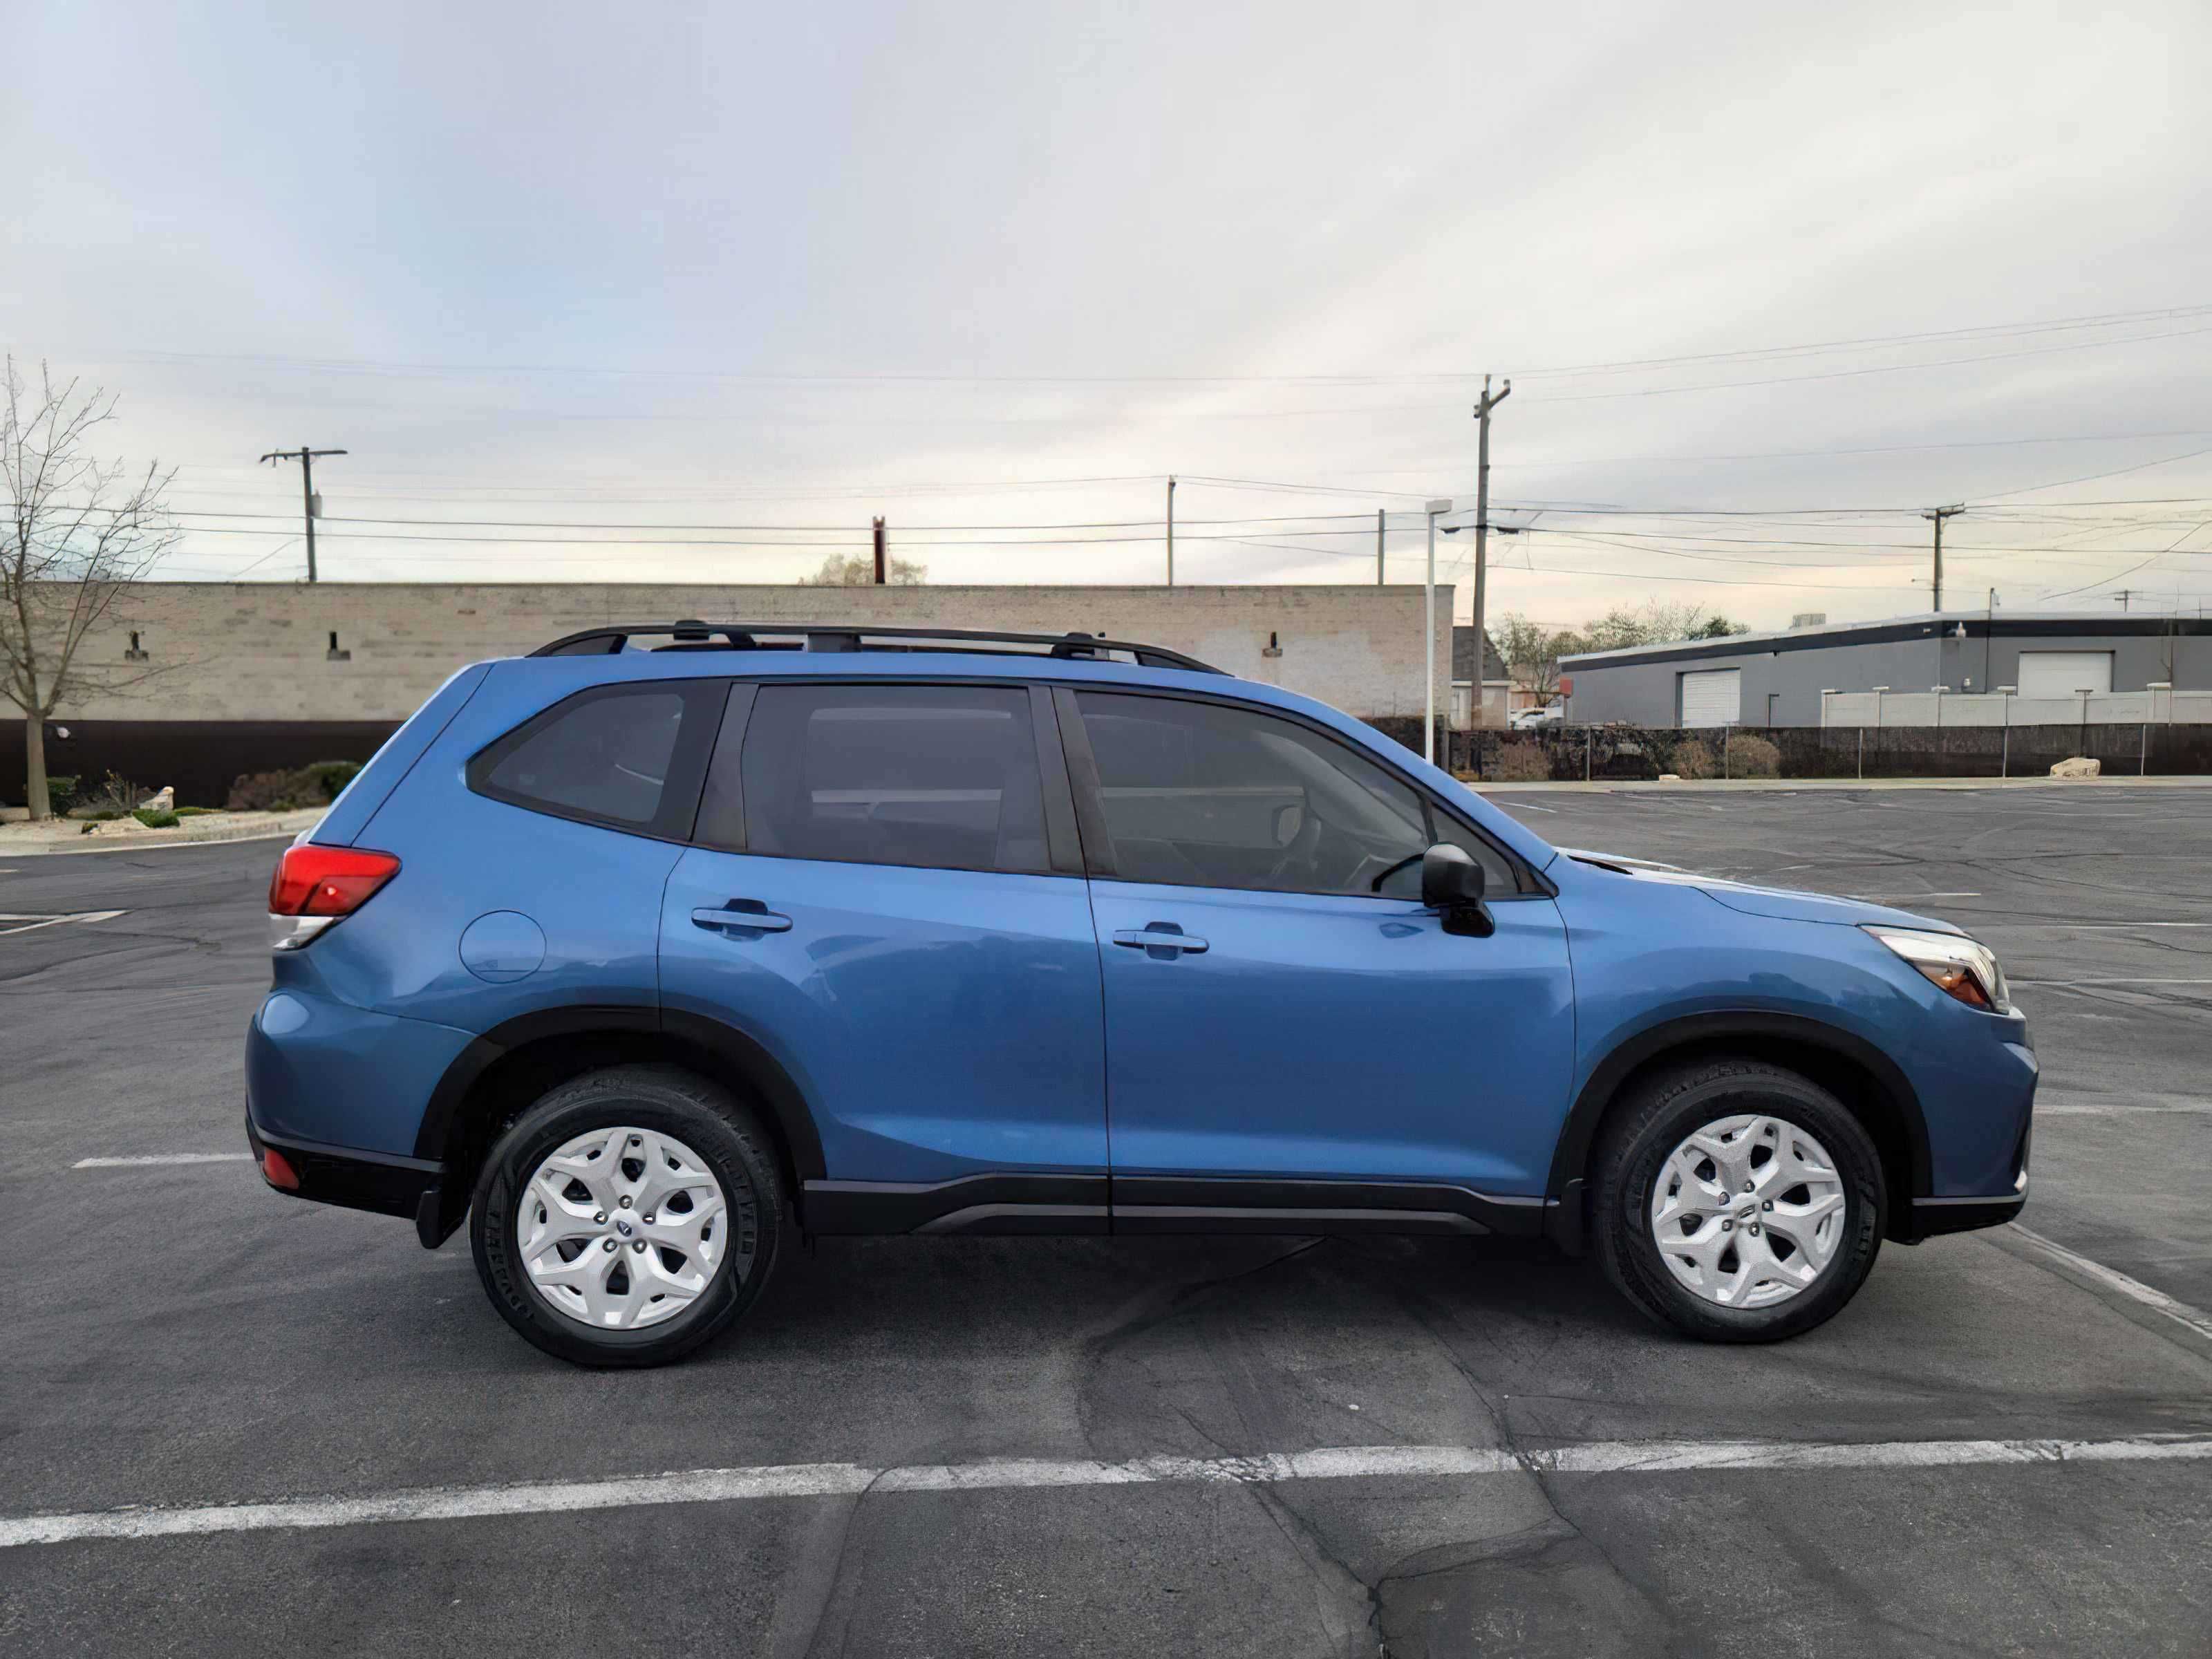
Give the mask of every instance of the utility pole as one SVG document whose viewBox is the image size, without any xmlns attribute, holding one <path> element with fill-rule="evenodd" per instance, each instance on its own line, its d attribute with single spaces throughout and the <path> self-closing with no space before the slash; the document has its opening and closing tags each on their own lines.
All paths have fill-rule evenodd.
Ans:
<svg viewBox="0 0 2212 1659">
<path fill-rule="evenodd" d="M 1174 585 L 1174 507 L 1176 480 L 1171 474 L 1166 483 L 1166 562 L 1167 586 L 1171 588 Z"/>
<path fill-rule="evenodd" d="M 1944 521 L 1966 510 L 1962 503 L 1922 512 L 1921 516 L 1934 524 L 1932 583 L 1932 611 L 1940 613 L 1942 609 L 1942 535 Z"/>
<path fill-rule="evenodd" d="M 1384 560 L 1385 556 L 1385 509 L 1378 508 L 1376 517 L 1376 577 L 1378 588 L 1385 584 Z"/>
<path fill-rule="evenodd" d="M 1448 498 L 1427 501 L 1425 510 L 1427 533 L 1427 558 L 1425 587 L 1425 696 L 1424 759 L 1432 764 L 1435 759 L 1436 608 L 1435 552 L 1437 515 L 1453 511 L 1453 501 Z"/>
<path fill-rule="evenodd" d="M 318 580 L 315 541 L 315 521 L 319 514 L 319 502 L 312 485 L 312 461 L 313 458 L 347 454 L 344 449 L 314 450 L 304 446 L 297 451 L 269 453 L 259 459 L 261 463 L 272 464 L 283 460 L 297 460 L 302 465 L 303 503 L 305 516 L 307 580 L 312 585 Z"/>
<path fill-rule="evenodd" d="M 873 574 L 874 585 L 885 586 L 888 581 L 885 519 L 882 516 L 875 516 L 872 522 Z"/>
<path fill-rule="evenodd" d="M 1480 720 L 1483 665 L 1486 660 L 1485 627 L 1488 483 L 1490 469 L 1489 449 L 1492 410 L 1510 395 L 1510 378 L 1494 398 L 1490 392 L 1490 376 L 1486 374 L 1481 398 L 1474 412 L 1479 423 L 1479 456 L 1476 534 L 1473 584 L 1472 616 L 1477 663 L 1474 690 L 1475 720 Z"/>
<path fill-rule="evenodd" d="M 2120 605 L 2124 612 L 2129 611 L 2130 597 L 2138 596 L 2139 591 L 2124 588 L 2112 596 Z"/>
</svg>

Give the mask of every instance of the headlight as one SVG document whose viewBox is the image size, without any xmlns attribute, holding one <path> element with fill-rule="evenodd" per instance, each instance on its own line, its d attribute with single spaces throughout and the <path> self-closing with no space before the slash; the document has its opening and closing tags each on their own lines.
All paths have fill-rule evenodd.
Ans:
<svg viewBox="0 0 2212 1659">
<path fill-rule="evenodd" d="M 1866 925 L 1863 929 L 1913 966 L 1938 988 L 1961 1002 L 1985 1012 L 2008 1013 L 2013 1012 L 2005 980 L 1994 953 L 1980 943 L 1959 935 Z"/>
</svg>

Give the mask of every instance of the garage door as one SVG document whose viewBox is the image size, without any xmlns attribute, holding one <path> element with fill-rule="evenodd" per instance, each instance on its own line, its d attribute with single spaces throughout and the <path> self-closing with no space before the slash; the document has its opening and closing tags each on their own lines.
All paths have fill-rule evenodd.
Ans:
<svg viewBox="0 0 2212 1659">
<path fill-rule="evenodd" d="M 1685 727 L 1710 726 L 1735 723 L 1741 720 L 1741 670 L 1686 672 L 1680 676 L 1680 725 Z"/>
<path fill-rule="evenodd" d="M 2073 696 L 2084 690 L 2106 693 L 2112 690 L 2112 653 L 2109 652 L 2022 651 L 2019 659 L 2018 692 L 2023 697 L 2061 697 Z"/>
</svg>

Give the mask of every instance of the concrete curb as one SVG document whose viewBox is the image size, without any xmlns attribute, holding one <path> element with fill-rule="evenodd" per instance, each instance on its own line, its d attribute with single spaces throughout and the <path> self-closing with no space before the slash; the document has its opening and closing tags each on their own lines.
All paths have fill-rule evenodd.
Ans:
<svg viewBox="0 0 2212 1659">
<path fill-rule="evenodd" d="M 231 822 L 199 828 L 190 819 L 174 829 L 110 838 L 85 836 L 80 829 L 47 837 L 0 836 L 0 858 L 88 854 L 128 851 L 145 851 L 185 846 L 203 846 L 278 838 L 289 839 L 321 821 L 326 809 L 313 809 L 258 816 L 258 821 Z"/>
</svg>

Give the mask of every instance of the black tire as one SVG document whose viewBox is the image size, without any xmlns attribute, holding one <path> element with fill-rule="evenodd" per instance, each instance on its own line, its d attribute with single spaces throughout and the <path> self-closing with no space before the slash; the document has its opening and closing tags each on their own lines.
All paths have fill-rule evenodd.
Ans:
<svg viewBox="0 0 2212 1659">
<path fill-rule="evenodd" d="M 1718 1058 L 1660 1073 L 1640 1082 L 1620 1102 L 1602 1133 L 1595 1166 L 1591 1217 L 1594 1249 L 1607 1275 L 1629 1301 L 1654 1319 L 1701 1340 L 1731 1343 L 1768 1342 L 1799 1335 L 1829 1320 L 1856 1294 L 1875 1264 L 1884 1228 L 1887 1197 L 1880 1156 L 1863 1126 L 1832 1094 L 1800 1073 L 1747 1058 Z M 1729 1309 L 1706 1301 L 1676 1279 L 1662 1259 L 1649 1219 L 1653 1188 L 1671 1153 L 1696 1131 L 1718 1119 L 1755 1111 L 1793 1124 L 1819 1141 L 1833 1160 L 1845 1203 L 1841 1237 L 1827 1267 L 1812 1285 L 1765 1308 Z"/>
<path fill-rule="evenodd" d="M 586 1367 L 640 1368 L 667 1364 L 696 1348 L 732 1324 L 757 1299 L 778 1255 L 785 1195 L 773 1145 L 751 1112 L 720 1086 L 673 1066 L 630 1065 L 583 1074 L 554 1088 L 522 1115 L 490 1150 L 474 1194 L 471 1224 L 472 1254 L 481 1280 L 496 1311 L 525 1339 L 550 1354 Z M 723 1266 L 690 1308 L 662 1322 L 632 1330 L 601 1330 L 558 1311 L 530 1281 L 520 1256 L 520 1197 L 543 1160 L 565 1143 L 597 1128 L 628 1126 L 669 1133 L 699 1155 L 721 1184 L 730 1229 Z"/>
</svg>

